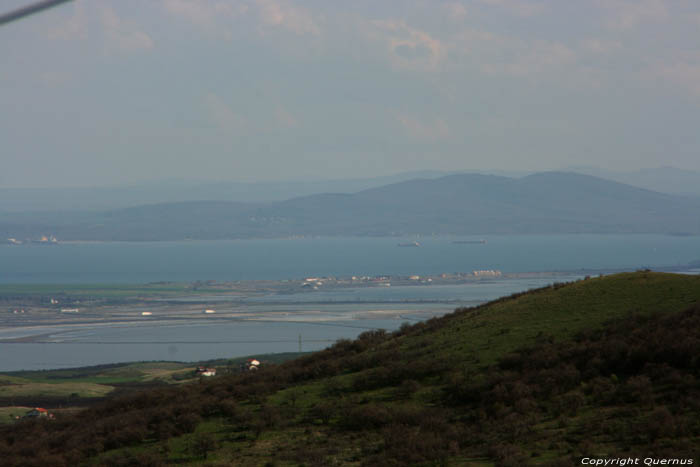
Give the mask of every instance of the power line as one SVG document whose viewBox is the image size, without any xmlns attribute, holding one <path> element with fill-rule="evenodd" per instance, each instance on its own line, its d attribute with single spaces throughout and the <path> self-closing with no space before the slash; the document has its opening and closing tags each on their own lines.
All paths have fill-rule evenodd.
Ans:
<svg viewBox="0 0 700 467">
<path fill-rule="evenodd" d="M 0 15 L 0 25 L 2 25 L 11 22 L 44 10 L 72 0 L 43 0 L 17 9 L 7 13 Z"/>
</svg>

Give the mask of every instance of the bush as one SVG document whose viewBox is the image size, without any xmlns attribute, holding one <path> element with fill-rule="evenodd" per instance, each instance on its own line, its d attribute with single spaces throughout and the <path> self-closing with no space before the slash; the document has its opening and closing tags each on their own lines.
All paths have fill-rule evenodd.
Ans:
<svg viewBox="0 0 700 467">
<path fill-rule="evenodd" d="M 354 430 L 356 431 L 380 428 L 390 422 L 390 418 L 389 411 L 384 407 L 373 404 L 356 407 L 352 406 L 344 411 L 345 412 L 341 415 L 340 426 L 347 430 Z"/>
<path fill-rule="evenodd" d="M 207 458 L 209 453 L 217 448 L 218 444 L 216 439 L 212 434 L 208 433 L 200 433 L 193 437 L 190 442 L 189 449 L 190 452 L 193 456 L 198 457 Z"/>
</svg>

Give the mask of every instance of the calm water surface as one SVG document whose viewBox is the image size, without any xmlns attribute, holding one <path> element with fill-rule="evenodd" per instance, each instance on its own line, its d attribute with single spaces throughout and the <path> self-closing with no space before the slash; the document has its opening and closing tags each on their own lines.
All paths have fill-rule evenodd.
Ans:
<svg viewBox="0 0 700 467">
<path fill-rule="evenodd" d="M 162 281 L 281 279 L 321 276 L 439 274 L 445 272 L 466 272 L 476 269 L 498 269 L 504 272 L 572 271 L 569 276 L 493 280 L 454 286 L 426 286 L 344 289 L 334 291 L 249 298 L 246 305 L 259 312 L 260 320 L 237 320 L 181 324 L 165 323 L 76 327 L 26 330 L 0 329 L 0 338 L 49 332 L 48 343 L 0 344 L 0 371 L 70 367 L 129 361 L 166 360 L 193 361 L 265 353 L 297 351 L 300 334 L 304 351 L 321 349 L 340 338 L 352 338 L 367 329 L 378 328 L 393 330 L 405 323 L 447 313 L 457 306 L 470 306 L 516 292 L 576 277 L 576 269 L 628 269 L 681 266 L 700 259 L 700 237 L 681 237 L 654 235 L 550 235 L 546 236 L 487 236 L 488 244 L 454 244 L 455 238 L 337 238 L 195 242 L 62 244 L 55 246 L 0 246 L 0 283 L 140 283 Z M 365 312 L 389 309 L 407 311 L 389 319 Z M 290 318 L 270 321 L 268 313 L 282 308 L 289 309 Z M 396 244 L 417 240 L 422 244 L 420 248 L 399 248 Z"/>
<path fill-rule="evenodd" d="M 655 235 L 530 235 L 526 236 L 486 236 L 487 244 L 454 244 L 458 237 L 398 238 L 322 238 L 220 241 L 61 244 L 56 246 L 27 245 L 19 246 L 0 245 L 0 283 L 139 283 L 165 281 L 280 279 L 323 276 L 438 274 L 445 272 L 466 272 L 476 269 L 499 269 L 505 272 L 518 272 L 613 268 L 634 268 L 683 265 L 700 258 L 700 236 L 690 237 Z M 422 244 L 420 248 L 400 248 L 396 244 L 416 240 Z"/>
<path fill-rule="evenodd" d="M 414 322 L 447 313 L 460 306 L 472 306 L 515 292 L 543 286 L 554 281 L 573 280 L 580 276 L 558 276 L 526 279 L 501 279 L 460 285 L 369 288 L 298 294 L 276 295 L 252 298 L 246 303 L 236 305 L 238 311 L 250 312 L 246 319 L 212 317 L 217 321 L 203 319 L 186 323 L 168 320 L 127 324 L 99 324 L 0 329 L 0 339 L 37 335 L 43 335 L 41 343 L 0 343 L 0 371 L 59 368 L 131 361 L 167 360 L 192 361 L 267 353 L 299 351 L 299 336 L 302 336 L 302 351 L 320 350 L 341 338 L 352 338 L 369 329 L 395 330 L 404 322 Z"/>
</svg>

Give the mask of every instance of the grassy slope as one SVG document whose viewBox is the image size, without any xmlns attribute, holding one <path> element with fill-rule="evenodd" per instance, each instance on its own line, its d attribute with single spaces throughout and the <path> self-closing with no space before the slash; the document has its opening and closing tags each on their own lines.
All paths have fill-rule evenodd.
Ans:
<svg viewBox="0 0 700 467">
<path fill-rule="evenodd" d="M 404 335 L 398 337 L 400 352 L 391 354 L 418 367 L 426 359 L 438 362 L 448 362 L 449 369 L 436 376 L 424 378 L 409 404 L 435 405 L 435 396 L 443 387 L 446 373 L 467 374 L 479 379 L 483 370 L 514 350 L 528 346 L 546 336 L 558 341 L 569 339 L 581 331 L 603 327 L 606 322 L 631 315 L 679 312 L 700 301 L 700 277 L 660 273 L 622 273 L 538 290 L 501 299 L 478 307 L 460 310 L 422 325 L 415 326 Z M 318 380 L 279 391 L 268 398 L 268 402 L 281 407 L 289 404 L 289 394 L 293 392 L 297 398 L 295 405 L 307 409 L 312 408 L 328 398 L 328 388 L 346 388 L 364 374 L 369 380 L 381 374 L 374 367 L 369 369 Z M 270 442 L 241 447 L 243 453 L 250 454 L 251 463 L 270 457 L 281 445 L 291 450 L 301 434 L 288 430 L 279 433 L 269 432 L 266 437 Z M 395 387 L 381 387 L 357 392 L 352 396 L 363 403 L 387 405 L 402 404 L 395 401 Z M 382 356 L 382 348 L 396 345 L 392 340 L 365 352 Z M 478 459 L 461 460 L 475 466 L 482 464 Z M 346 441 L 351 446 L 355 444 L 351 441 Z M 348 448 L 346 455 L 353 450 Z"/>
<path fill-rule="evenodd" d="M 446 361 L 458 372 L 478 372 L 514 350 L 534 343 L 542 335 L 564 340 L 580 331 L 603 326 L 606 322 L 632 314 L 641 314 L 678 312 L 700 301 L 700 277 L 658 273 L 623 273 L 539 290 L 514 297 L 508 297 L 479 307 L 461 310 L 422 326 L 416 326 L 398 338 L 402 359 L 417 361 L 426 358 Z M 335 432 L 330 433 L 321 426 L 315 426 L 309 433 L 305 415 L 298 415 L 295 423 L 282 429 L 267 429 L 257 439 L 253 430 L 241 430 L 231 437 L 226 422 L 214 420 L 200 425 L 195 433 L 167 441 L 171 459 L 187 459 L 195 465 L 203 461 L 189 455 L 188 447 L 203 433 L 208 433 L 219 440 L 219 450 L 209 455 L 209 459 L 253 465 L 275 460 L 279 451 L 296 452 L 301 439 L 311 438 L 314 445 L 336 445 L 338 452 L 334 457 L 340 464 L 357 465 L 371 443 L 379 443 L 377 437 Z M 367 372 L 371 379 L 374 368 L 319 379 L 282 389 L 266 398 L 265 403 L 284 410 L 293 398 L 295 407 L 302 412 L 309 412 L 324 402 L 329 403 L 342 397 L 329 397 L 328 388 L 347 388 L 355 378 Z M 392 406 L 402 404 L 392 399 L 395 388 L 389 387 L 356 392 L 351 396 L 356 401 Z M 434 394 L 440 390 L 442 379 L 427 377 L 408 404 L 433 405 Z M 455 457 L 454 462 L 475 465 L 493 465 L 488 460 L 470 457 Z M 391 341 L 366 352 L 379 354 Z M 540 458 L 545 462 L 558 455 L 553 452 Z M 248 408 L 255 411 L 261 407 L 252 402 Z M 314 448 L 309 448 L 308 455 L 313 457 Z M 554 429 L 547 424 L 542 429 Z"/>
<path fill-rule="evenodd" d="M 235 414 L 206 415 L 193 433 L 170 436 L 157 442 L 146 434 L 146 442 L 129 448 L 120 448 L 98 456 L 100 460 L 141 455 L 166 458 L 171 462 L 203 463 L 204 459 L 191 454 L 193 444 L 207 439 L 217 445 L 208 458 L 214 462 L 259 465 L 271 460 L 283 465 L 295 465 L 300 458 L 312 465 L 357 465 L 382 450 L 391 451 L 391 434 L 384 428 L 371 428 L 373 412 L 387 407 L 409 420 L 412 412 L 429 413 L 433 411 L 452 423 L 462 423 L 467 434 L 471 423 L 460 418 L 469 416 L 465 409 L 448 405 L 440 396 L 454 379 L 468 375 L 477 380 L 486 373 L 486 369 L 511 352 L 547 340 L 565 341 L 581 331 L 601 327 L 608 321 L 630 315 L 679 312 L 700 301 L 700 277 L 640 272 L 597 278 L 509 297 L 475 308 L 467 309 L 405 329 L 387 339 L 339 344 L 332 348 L 254 375 L 220 378 L 179 395 L 189 401 L 185 406 L 194 407 L 203 400 L 236 401 Z M 445 451 L 458 464 L 488 465 L 491 461 L 473 456 L 490 456 L 482 449 Z M 544 418 L 530 428 L 543 436 L 573 436 L 561 422 Z M 421 442 L 430 437 L 430 430 L 449 432 L 444 422 L 438 420 L 426 428 L 404 428 L 404 441 L 421 432 Z M 542 442 L 535 463 L 545 462 L 561 455 L 563 446 Z M 575 427 L 593 419 L 606 409 L 592 405 L 581 411 L 572 422 Z M 354 419 L 362 428 L 351 426 Z M 324 409 L 330 414 L 324 421 Z M 596 449 L 604 449 L 603 441 Z"/>
<path fill-rule="evenodd" d="M 437 358 L 445 358 L 452 362 L 472 366 L 483 366 L 495 363 L 498 358 L 519 347 L 532 343 L 538 335 L 552 336 L 557 339 L 568 339 L 581 330 L 602 325 L 604 322 L 633 313 L 649 314 L 683 310 L 700 299 L 700 277 L 658 273 L 624 273 L 616 275 L 579 281 L 560 288 L 553 287 L 522 295 L 514 299 L 505 299 L 473 309 L 463 310 L 443 318 L 444 325 L 426 334 L 405 338 L 404 349 L 434 352 Z"/>
</svg>

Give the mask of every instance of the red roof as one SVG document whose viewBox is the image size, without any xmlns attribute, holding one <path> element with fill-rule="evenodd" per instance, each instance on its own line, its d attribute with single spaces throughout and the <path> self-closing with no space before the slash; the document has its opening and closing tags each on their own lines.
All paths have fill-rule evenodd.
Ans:
<svg viewBox="0 0 700 467">
<path fill-rule="evenodd" d="M 43 412 L 47 412 L 47 410 L 43 408 L 35 408 L 36 411 Z"/>
</svg>

